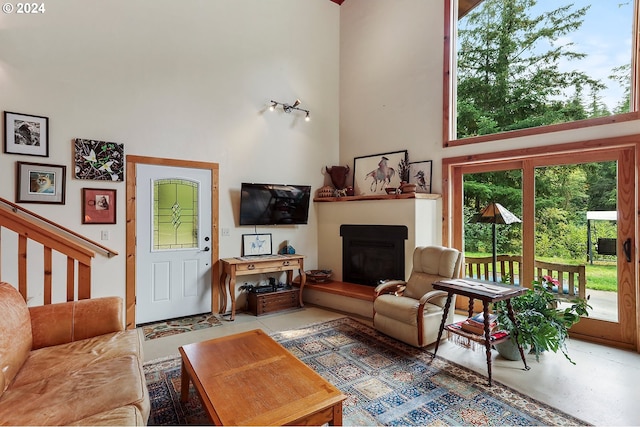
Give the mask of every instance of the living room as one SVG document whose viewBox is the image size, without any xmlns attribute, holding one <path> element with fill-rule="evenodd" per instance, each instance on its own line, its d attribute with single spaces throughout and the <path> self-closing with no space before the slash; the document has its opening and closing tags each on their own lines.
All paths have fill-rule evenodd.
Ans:
<svg viewBox="0 0 640 427">
<path fill-rule="evenodd" d="M 443 159 L 489 155 L 507 150 L 537 150 L 566 144 L 622 137 L 638 141 L 640 121 L 636 120 L 445 148 L 443 144 L 443 43 L 445 2 L 418 0 L 346 0 L 340 5 L 329 0 L 222 0 L 174 3 L 163 0 L 149 2 L 65 0 L 47 4 L 45 13 L 28 15 L 0 14 L 0 87 L 2 110 L 49 118 L 48 157 L 0 154 L 0 197 L 15 202 L 17 161 L 67 166 L 65 204 L 29 204 L 24 207 L 120 252 L 119 256 L 94 260 L 92 296 L 126 296 L 126 184 L 122 181 L 104 183 L 73 178 L 73 142 L 77 137 L 124 144 L 124 154 L 217 163 L 219 168 L 218 252 L 220 259 L 242 255 L 242 234 L 271 233 L 275 251 L 286 240 L 305 257 L 305 269 L 320 268 L 326 255 L 319 248 L 318 206 L 312 203 L 308 225 L 253 228 L 238 225 L 241 182 L 308 184 L 315 191 L 330 181 L 324 166 L 352 165 L 355 157 L 408 149 L 410 161 L 433 160 L 433 193 L 444 194 Z M 116 189 L 116 223 L 106 225 L 82 224 L 82 188 Z M 308 123 L 299 112 L 267 111 L 271 100 L 293 103 L 298 98 L 311 115 Z M 1 280 L 15 283 L 18 272 L 3 267 Z M 41 290 L 32 289 L 34 304 L 42 300 Z M 2 252 L 3 262 L 13 262 L 12 255 Z M 42 273 L 39 268 L 31 276 L 36 282 Z"/>
</svg>

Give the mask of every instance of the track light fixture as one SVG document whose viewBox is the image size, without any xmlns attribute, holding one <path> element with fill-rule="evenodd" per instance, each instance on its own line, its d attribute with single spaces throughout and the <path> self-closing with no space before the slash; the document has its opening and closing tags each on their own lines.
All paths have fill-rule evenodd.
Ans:
<svg viewBox="0 0 640 427">
<path fill-rule="evenodd" d="M 278 102 L 271 99 L 271 104 L 268 109 L 273 112 L 280 104 L 285 113 L 290 113 L 294 110 L 302 111 L 306 113 L 305 121 L 310 121 L 310 111 L 305 109 L 300 108 L 298 107 L 301 103 L 299 99 L 297 99 L 291 104 Z"/>
</svg>

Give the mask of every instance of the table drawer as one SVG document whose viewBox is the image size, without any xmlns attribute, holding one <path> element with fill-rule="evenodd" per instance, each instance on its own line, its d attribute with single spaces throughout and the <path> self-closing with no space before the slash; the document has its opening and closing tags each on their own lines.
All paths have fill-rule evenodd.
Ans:
<svg viewBox="0 0 640 427">
<path fill-rule="evenodd" d="M 299 289 L 293 289 L 291 290 L 281 291 L 261 294 L 249 293 L 248 300 L 249 311 L 257 316 L 259 315 L 282 310 L 299 307 Z"/>
<path fill-rule="evenodd" d="M 299 259 L 287 260 L 282 260 L 262 261 L 254 263 L 244 263 L 236 265 L 236 273 L 245 272 L 253 272 L 251 271 L 259 272 L 263 270 L 276 271 L 281 270 L 281 271 L 293 269 L 299 269 L 301 264 L 301 260 Z"/>
</svg>

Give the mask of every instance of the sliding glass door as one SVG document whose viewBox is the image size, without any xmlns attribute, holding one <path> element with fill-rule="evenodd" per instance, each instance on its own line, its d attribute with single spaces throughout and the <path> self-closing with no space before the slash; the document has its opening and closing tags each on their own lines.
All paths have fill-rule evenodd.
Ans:
<svg viewBox="0 0 640 427">
<path fill-rule="evenodd" d="M 533 281 L 541 281 L 546 275 L 554 284 L 560 306 L 568 305 L 574 297 L 587 297 L 592 308 L 589 317 L 584 318 L 571 329 L 574 336 L 625 346 L 635 343 L 635 173 L 635 151 L 629 147 L 567 154 L 550 154 L 519 160 L 485 162 L 481 164 L 465 165 L 454 168 L 453 184 L 461 192 L 453 200 L 453 244 L 465 250 L 465 275 L 530 287 Z M 487 207 L 496 205 L 500 208 L 487 211 Z M 507 215 L 510 221 L 501 220 L 500 215 Z M 489 211 L 495 217 L 485 218 Z"/>
</svg>

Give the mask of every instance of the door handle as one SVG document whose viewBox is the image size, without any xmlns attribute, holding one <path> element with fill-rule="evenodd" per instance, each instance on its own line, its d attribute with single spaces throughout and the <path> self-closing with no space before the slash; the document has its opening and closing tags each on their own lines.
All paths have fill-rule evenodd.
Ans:
<svg viewBox="0 0 640 427">
<path fill-rule="evenodd" d="M 624 242 L 623 245 L 623 249 L 625 257 L 627 262 L 631 262 L 631 238 L 627 238 Z"/>
<path fill-rule="evenodd" d="M 205 252 L 209 251 L 210 249 L 207 245 L 204 249 Z"/>
</svg>

